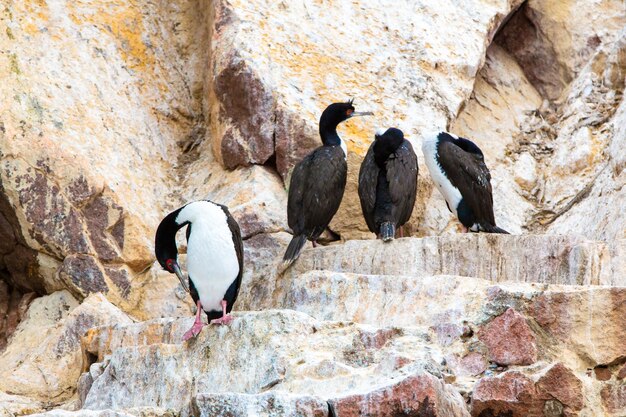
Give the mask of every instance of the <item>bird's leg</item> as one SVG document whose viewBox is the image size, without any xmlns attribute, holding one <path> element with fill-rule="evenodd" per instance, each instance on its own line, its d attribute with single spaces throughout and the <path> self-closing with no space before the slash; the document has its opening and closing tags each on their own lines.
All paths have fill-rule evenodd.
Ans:
<svg viewBox="0 0 626 417">
<path fill-rule="evenodd" d="M 221 303 L 223 312 L 223 316 L 220 318 L 211 320 L 210 324 L 217 324 L 226 325 L 231 323 L 233 319 L 233 317 L 226 312 L 227 306 L 227 301 L 222 299 Z"/>
<path fill-rule="evenodd" d="M 469 231 L 469 229 L 463 225 L 462 224 L 461 229 L 462 233 L 468 233 Z"/>
<path fill-rule="evenodd" d="M 317 247 L 317 243 L 314 239 L 312 242 L 313 248 L 316 248 Z"/>
<path fill-rule="evenodd" d="M 197 308 L 196 317 L 194 323 L 190 329 L 183 335 L 183 341 L 186 341 L 193 337 L 197 336 L 203 328 L 204 324 L 202 323 L 201 316 L 202 311 L 203 311 L 201 302 L 198 299 L 197 304 Z"/>
<path fill-rule="evenodd" d="M 399 229 L 399 234 L 400 238 L 403 238 L 404 236 L 404 231 L 403 233 L 404 227 L 405 226 L 400 226 Z"/>
</svg>

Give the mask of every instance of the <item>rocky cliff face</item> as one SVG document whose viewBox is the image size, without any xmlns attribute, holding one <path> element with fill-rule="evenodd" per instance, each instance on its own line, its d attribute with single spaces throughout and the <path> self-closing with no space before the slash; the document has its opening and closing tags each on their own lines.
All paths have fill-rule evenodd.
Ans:
<svg viewBox="0 0 626 417">
<path fill-rule="evenodd" d="M 63 2 L 27 0 L 0 4 L 0 192 L 0 415 L 161 416 L 214 415 L 310 416 L 622 416 L 626 414 L 626 168 L 626 106 L 623 95 L 626 78 L 626 13 L 622 0 L 544 2 L 531 0 L 300 2 L 240 1 L 236 0 Z M 477 141 L 493 175 L 496 221 L 513 236 L 459 235 L 441 196 L 433 188 L 421 155 L 417 202 L 405 238 L 388 244 L 373 240 L 362 219 L 356 191 L 357 169 L 377 126 L 399 126 L 419 151 L 423 132 L 444 128 Z M 179 342 L 190 321 L 193 307 L 175 277 L 160 270 L 153 257 L 153 232 L 163 214 L 187 201 L 205 198 L 228 205 L 243 229 L 246 254 L 244 283 L 232 327 L 204 329 L 196 341 Z M 274 268 L 290 237 L 286 219 L 286 188 L 292 166 L 319 143 L 316 120 L 327 103 L 353 97 L 358 110 L 372 110 L 376 116 L 347 122 L 339 130 L 348 145 L 349 179 L 341 209 L 331 224 L 327 247 L 307 249 L 289 272 L 277 278 Z"/>
</svg>

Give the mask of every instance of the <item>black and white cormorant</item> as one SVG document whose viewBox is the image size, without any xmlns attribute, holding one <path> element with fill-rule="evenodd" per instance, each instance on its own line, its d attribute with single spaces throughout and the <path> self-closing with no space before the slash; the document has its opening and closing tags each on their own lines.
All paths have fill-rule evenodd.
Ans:
<svg viewBox="0 0 626 417">
<path fill-rule="evenodd" d="M 197 335 L 203 327 L 201 312 L 205 312 L 210 324 L 229 324 L 233 319 L 229 314 L 237 298 L 243 273 L 243 245 L 239 226 L 230 213 L 227 207 L 210 201 L 194 201 L 170 213 L 162 220 L 157 229 L 155 241 L 155 253 L 158 261 L 165 270 L 176 274 L 184 288 L 189 291 L 197 307 L 196 319 L 191 329 L 185 333 L 183 339 L 186 340 Z M 175 238 L 177 231 L 186 225 L 188 284 L 180 269 L 177 259 L 178 252 Z"/>
<path fill-rule="evenodd" d="M 321 234 L 327 227 L 338 209 L 342 199 L 345 187 L 347 174 L 347 149 L 344 143 L 337 133 L 336 129 L 338 124 L 352 117 L 358 116 L 371 115 L 371 112 L 356 112 L 352 101 L 342 103 L 334 103 L 328 106 L 321 115 L 319 123 L 319 131 L 323 145 L 314 150 L 295 166 L 292 174 L 289 188 L 287 214 L 289 226 L 292 230 L 294 235 L 287 249 L 280 269 L 283 271 L 296 260 L 308 238 L 314 244 Z"/>
<path fill-rule="evenodd" d="M 423 139 L 422 149 L 429 172 L 436 186 L 443 195 L 450 211 L 455 214 L 463 226 L 463 231 L 495 233 L 509 233 L 496 226 L 493 208 L 492 188 L 490 183 L 491 175 L 485 163 L 483 153 L 476 144 L 469 140 L 446 132 L 440 132 L 433 134 L 428 134 Z"/>
<path fill-rule="evenodd" d="M 377 234 L 385 242 L 393 240 L 395 235 L 396 229 L 400 228 L 400 233 L 402 237 L 402 226 L 409 220 L 414 206 L 417 189 L 417 180 L 418 172 L 417 157 L 410 142 L 404 138 L 403 132 L 396 128 L 377 131 L 375 137 L 360 167 L 358 189 L 359 196 L 364 217 L 370 231 Z"/>
</svg>

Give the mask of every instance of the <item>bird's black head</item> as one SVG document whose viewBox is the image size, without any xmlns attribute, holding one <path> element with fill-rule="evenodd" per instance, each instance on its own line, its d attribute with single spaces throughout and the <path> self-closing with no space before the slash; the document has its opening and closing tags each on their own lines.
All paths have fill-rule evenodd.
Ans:
<svg viewBox="0 0 626 417">
<path fill-rule="evenodd" d="M 336 127 L 342 122 L 352 117 L 361 116 L 372 115 L 372 112 L 356 112 L 352 100 L 346 102 L 334 103 L 328 106 L 323 112 L 320 118 L 319 124 L 320 134 L 325 144 L 327 138 L 331 140 L 337 136 L 336 131 Z"/>
<path fill-rule="evenodd" d="M 336 127 L 340 123 L 344 121 L 353 116 L 355 109 L 353 105 L 353 100 L 346 102 L 336 103 L 330 104 L 323 112 L 320 118 L 320 126 Z"/>
<path fill-rule="evenodd" d="M 400 129 L 394 128 L 389 128 L 383 132 L 380 130 L 376 132 L 376 140 L 374 144 L 374 153 L 376 162 L 378 166 L 382 167 L 385 162 L 391 154 L 395 152 L 402 144 L 404 140 L 404 134 Z"/>
<path fill-rule="evenodd" d="M 402 142 L 404 140 L 404 136 L 403 132 L 399 129 L 391 127 L 383 132 L 377 132 L 376 137 L 384 137 L 387 142 L 396 144 L 399 146 Z"/>
<path fill-rule="evenodd" d="M 178 253 L 175 239 L 177 231 L 186 224 L 178 224 L 176 219 L 182 208 L 170 213 L 162 220 L 157 229 L 155 239 L 155 255 L 161 267 L 171 273 L 176 273 L 177 259 Z"/>
</svg>

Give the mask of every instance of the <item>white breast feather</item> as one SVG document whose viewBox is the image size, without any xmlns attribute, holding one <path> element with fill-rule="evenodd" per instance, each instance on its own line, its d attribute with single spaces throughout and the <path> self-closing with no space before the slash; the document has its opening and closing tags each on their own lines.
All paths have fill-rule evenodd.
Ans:
<svg viewBox="0 0 626 417">
<path fill-rule="evenodd" d="M 187 270 L 199 295 L 204 311 L 221 311 L 221 302 L 227 290 L 235 280 L 239 272 L 238 260 L 231 232 L 228 226 L 226 214 L 220 207 L 209 202 L 200 201 L 188 204 L 179 214 L 176 220 L 179 224 L 188 221 L 192 224 L 192 228 L 188 243 L 187 256 Z"/>
<path fill-rule="evenodd" d="M 458 205 L 462 199 L 462 196 L 459 190 L 453 186 L 449 179 L 447 178 L 437 160 L 437 140 L 438 133 L 425 135 L 422 144 L 422 151 L 424 155 L 426 164 L 432 179 L 451 209 L 455 216 L 458 216 L 457 211 Z"/>
<path fill-rule="evenodd" d="M 344 153 L 344 159 L 347 160 L 347 148 L 346 144 L 344 140 L 340 138 L 340 146 Z"/>
</svg>

